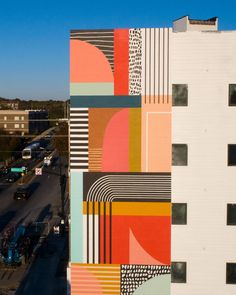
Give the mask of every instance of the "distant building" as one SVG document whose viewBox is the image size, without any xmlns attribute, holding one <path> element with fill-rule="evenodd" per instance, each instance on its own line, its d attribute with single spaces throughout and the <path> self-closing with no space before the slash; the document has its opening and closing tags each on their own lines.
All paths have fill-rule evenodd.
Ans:
<svg viewBox="0 0 236 295">
<path fill-rule="evenodd" d="M 0 99 L 0 109 L 4 110 L 5 109 L 18 110 L 19 108 L 19 102 L 18 100 L 14 100 Z"/>
<path fill-rule="evenodd" d="M 49 124 L 48 119 L 48 112 L 44 110 L 0 110 L 0 129 L 3 129 L 11 134 L 12 134 L 16 132 L 20 132 L 22 135 L 27 134 L 36 134 L 41 132 L 48 128 Z"/>
</svg>

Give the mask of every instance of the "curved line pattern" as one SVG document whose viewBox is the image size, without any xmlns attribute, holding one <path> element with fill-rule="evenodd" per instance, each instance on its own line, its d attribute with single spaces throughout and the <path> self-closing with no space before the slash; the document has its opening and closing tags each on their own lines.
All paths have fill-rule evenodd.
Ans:
<svg viewBox="0 0 236 295">
<path fill-rule="evenodd" d="M 115 200 L 132 199 L 139 199 L 141 200 L 150 198 L 158 200 L 159 199 L 170 200 L 171 194 L 171 175 L 147 175 L 144 174 L 140 175 L 109 175 L 103 176 L 95 181 L 88 191 L 87 196 L 87 201 L 94 201 L 111 202 Z"/>
</svg>

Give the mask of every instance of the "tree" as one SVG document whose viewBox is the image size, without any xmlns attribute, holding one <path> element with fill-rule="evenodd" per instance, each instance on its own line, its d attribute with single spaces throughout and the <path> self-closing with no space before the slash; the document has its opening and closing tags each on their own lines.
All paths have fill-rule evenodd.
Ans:
<svg viewBox="0 0 236 295">
<path fill-rule="evenodd" d="M 11 135 L 6 132 L 5 130 L 1 129 L 0 130 L 0 159 L 1 161 L 5 161 L 6 166 L 8 161 L 11 158 L 19 148 L 21 144 L 21 139 L 19 134 L 15 134 Z"/>
<path fill-rule="evenodd" d="M 63 156 L 68 158 L 68 123 L 66 122 L 62 122 L 57 126 L 55 135 L 53 139 L 53 143 L 54 147 L 58 152 L 59 156 Z"/>
</svg>

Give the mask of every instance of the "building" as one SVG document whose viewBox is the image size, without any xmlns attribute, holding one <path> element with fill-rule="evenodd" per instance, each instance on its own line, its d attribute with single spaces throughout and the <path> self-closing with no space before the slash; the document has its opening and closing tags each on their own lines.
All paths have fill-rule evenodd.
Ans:
<svg viewBox="0 0 236 295">
<path fill-rule="evenodd" d="M 19 106 L 19 99 L 11 100 L 13 99 L 5 99 L 0 97 L 0 109 L 7 109 L 18 110 Z"/>
<path fill-rule="evenodd" d="M 22 134 L 36 134 L 41 132 L 47 129 L 49 125 L 48 124 L 48 112 L 43 110 L 0 110 L 0 129 L 2 129 L 10 133 L 11 134 L 16 132 L 20 132 Z"/>
<path fill-rule="evenodd" d="M 110 30 L 71 30 L 70 103 L 70 158 L 71 214 L 70 263 L 68 274 L 72 294 L 131 294 L 172 294 L 176 295 L 199 294 L 236 294 L 236 235 L 236 201 L 235 196 L 236 136 L 232 128 L 236 122 L 235 110 L 236 102 L 236 31 L 218 31 L 218 19 L 194 20 L 186 16 L 173 22 L 173 28 L 118 29 Z"/>
<path fill-rule="evenodd" d="M 172 251 L 171 258 L 172 262 L 181 262 L 173 266 L 182 270 L 182 274 L 173 277 L 172 294 L 222 294 L 233 295 L 236 291 L 236 237 L 235 233 L 236 203 L 235 193 L 236 189 L 235 171 L 236 135 L 233 128 L 236 122 L 236 95 L 236 31 L 218 31 L 216 18 L 207 21 L 191 20 L 187 16 L 175 22 L 173 27 L 172 42 L 171 81 L 173 89 L 172 125 L 173 163 L 172 172 L 172 200 L 175 210 L 179 211 L 172 227 Z"/>
</svg>

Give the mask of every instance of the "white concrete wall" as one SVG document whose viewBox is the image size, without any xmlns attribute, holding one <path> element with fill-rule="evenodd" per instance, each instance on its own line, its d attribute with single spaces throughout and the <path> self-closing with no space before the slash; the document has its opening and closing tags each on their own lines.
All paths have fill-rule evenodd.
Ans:
<svg viewBox="0 0 236 295">
<path fill-rule="evenodd" d="M 172 167 L 172 202 L 186 202 L 188 207 L 187 225 L 172 225 L 172 261 L 187 261 L 187 284 L 172 284 L 172 295 L 236 295 L 236 285 L 226 285 L 226 262 L 236 262 L 236 226 L 226 226 L 227 203 L 236 203 L 236 167 L 227 167 L 227 144 L 236 143 L 236 107 L 228 107 L 228 84 L 236 82 L 236 30 L 227 32 L 194 32 L 172 33 L 172 84 L 188 84 L 188 107 L 173 107 L 172 143 L 188 143 L 188 166 L 182 167 L 178 166 Z"/>
<path fill-rule="evenodd" d="M 176 32 L 183 32 L 187 31 L 188 24 L 189 20 L 188 22 L 188 16 L 186 16 L 173 22 L 173 31 Z"/>
</svg>

